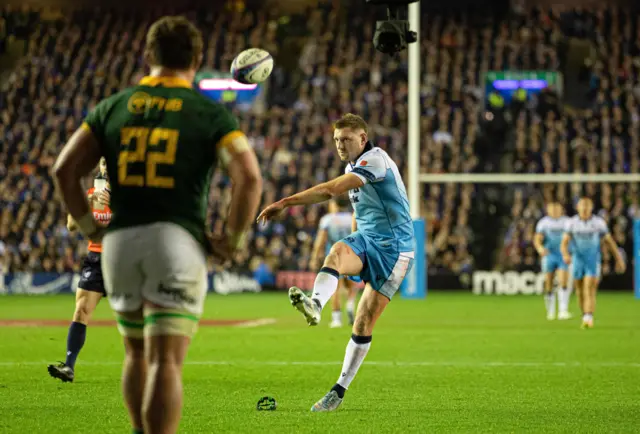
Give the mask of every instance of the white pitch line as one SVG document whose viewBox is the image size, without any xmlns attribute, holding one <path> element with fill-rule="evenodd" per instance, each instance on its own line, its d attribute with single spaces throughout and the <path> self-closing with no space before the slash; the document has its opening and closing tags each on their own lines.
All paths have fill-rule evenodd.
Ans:
<svg viewBox="0 0 640 434">
<path fill-rule="evenodd" d="M 276 323 L 276 320 L 273 318 L 262 318 L 260 319 L 245 321 L 234 326 L 234 327 L 243 328 L 249 328 L 258 327 L 266 325 L 270 325 Z"/>
<path fill-rule="evenodd" d="M 640 363 L 634 362 L 504 362 L 496 361 L 492 362 L 436 361 L 432 362 L 426 361 L 405 362 L 401 361 L 365 361 L 366 365 L 376 366 L 401 367 L 457 367 L 480 368 L 523 367 L 619 367 L 640 368 Z M 342 361 L 268 361 L 246 360 L 222 361 L 211 360 L 207 361 L 186 361 L 185 365 L 218 366 L 330 366 L 342 365 Z M 8 361 L 0 362 L 0 366 L 13 367 L 39 365 L 45 365 L 51 361 Z M 123 361 L 107 361 L 101 362 L 81 361 L 81 365 L 96 366 L 108 366 L 121 365 Z"/>
</svg>

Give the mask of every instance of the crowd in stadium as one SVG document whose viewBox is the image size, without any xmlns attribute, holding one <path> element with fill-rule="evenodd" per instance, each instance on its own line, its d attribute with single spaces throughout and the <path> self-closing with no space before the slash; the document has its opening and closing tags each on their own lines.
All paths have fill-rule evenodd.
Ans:
<svg viewBox="0 0 640 434">
<path fill-rule="evenodd" d="M 614 9 L 582 14 L 578 33 L 589 41 L 595 49 L 595 58 L 584 66 L 584 78 L 588 83 L 588 107 L 584 110 L 535 110 L 519 113 L 515 121 L 515 144 L 513 154 L 513 171 L 521 173 L 638 173 L 640 169 L 640 138 L 638 132 L 640 121 L 640 17 L 636 15 L 625 15 Z M 505 268 L 534 270 L 537 266 L 537 256 L 532 244 L 536 221 L 542 216 L 543 203 L 556 199 L 565 206 L 567 214 L 572 214 L 580 194 L 586 194 L 594 199 L 597 213 L 607 221 L 617 243 L 629 254 L 633 246 L 629 235 L 632 219 L 640 217 L 638 202 L 638 184 L 622 184 L 558 184 L 535 188 L 527 187 L 514 189 L 510 225 L 505 236 L 501 262 Z M 611 259 L 605 251 L 603 259 L 603 275 L 613 272 Z"/>
<path fill-rule="evenodd" d="M 599 59 L 589 67 L 591 110 L 570 112 L 557 106 L 545 111 L 535 99 L 505 107 L 504 146 L 494 153 L 484 143 L 496 137 L 486 124 L 482 80 L 483 72 L 502 69 L 555 70 L 561 60 L 558 45 L 567 31 L 566 18 L 539 10 L 500 19 L 490 16 L 430 14 L 423 18 L 422 69 L 421 171 L 432 173 L 484 172 L 506 166 L 515 172 L 562 173 L 571 171 L 637 173 L 639 168 L 638 121 L 640 30 L 636 22 L 610 11 L 594 14 L 591 27 L 573 26 L 570 30 L 594 41 Z M 0 257 L 3 270 L 77 271 L 86 246 L 79 236 L 66 230 L 66 216 L 55 196 L 49 171 L 62 145 L 98 101 L 138 81 L 144 74 L 142 54 L 145 31 L 157 13 L 148 10 L 127 14 L 79 11 L 54 21 L 36 20 L 36 13 L 20 12 L 30 23 L 26 59 L 13 71 L 0 98 L 0 141 L 7 144 L 0 149 Z M 342 173 L 343 167 L 333 148 L 331 122 L 346 111 L 361 114 L 371 123 L 370 138 L 387 150 L 403 171 L 406 167 L 407 94 L 407 52 L 391 59 L 375 51 L 372 42 L 375 20 L 358 10 L 337 10 L 336 2 L 291 22 L 305 38 L 293 71 L 278 66 L 273 74 L 267 108 L 259 111 L 234 110 L 258 154 L 265 179 L 264 204 Z M 475 238 L 470 223 L 478 188 L 471 185 L 425 185 L 422 216 L 426 218 L 430 273 L 471 271 L 476 263 L 470 247 Z M 224 14 L 200 13 L 191 16 L 205 33 L 204 67 L 227 71 L 234 56 L 246 47 L 261 46 L 278 58 L 278 48 L 286 43 L 278 29 L 284 23 L 268 11 L 248 7 L 228 10 Z M 317 224 L 325 208 L 292 209 L 283 222 L 256 228 L 248 249 L 237 256 L 237 264 L 274 270 L 306 270 Z M 538 260 L 531 244 L 535 222 L 542 214 L 544 201 L 556 197 L 570 208 L 579 192 L 574 186 L 511 186 L 505 197 L 511 210 L 500 235 L 504 240 L 501 255 L 504 268 L 536 268 Z M 628 246 L 626 231 L 631 216 L 638 215 L 637 185 L 586 185 L 620 244 Z M 228 180 L 219 172 L 213 178 L 210 217 L 215 231 L 221 230 L 229 193 Z M 0 36 L 25 29 L 13 11 L 6 11 L 0 20 Z"/>
</svg>

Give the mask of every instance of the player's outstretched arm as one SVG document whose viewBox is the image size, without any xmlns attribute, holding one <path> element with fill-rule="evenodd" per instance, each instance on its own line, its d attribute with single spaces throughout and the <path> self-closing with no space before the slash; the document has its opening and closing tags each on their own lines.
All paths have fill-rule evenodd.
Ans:
<svg viewBox="0 0 640 434">
<path fill-rule="evenodd" d="M 257 159 L 253 150 L 248 144 L 246 136 L 242 135 L 233 139 L 230 148 L 234 150 L 227 165 L 227 171 L 232 182 L 232 194 L 227 221 L 227 234 L 229 243 L 233 250 L 240 248 L 244 243 L 245 236 L 254 220 L 260 201 L 262 193 L 262 177 Z"/>
<path fill-rule="evenodd" d="M 97 165 L 101 156 L 98 142 L 90 129 L 81 126 L 71 137 L 62 150 L 53 167 L 55 184 L 70 214 L 83 234 L 89 238 L 96 235 L 101 228 L 94 219 L 87 198 L 86 194 L 81 185 L 81 179 L 89 174 Z"/>
<path fill-rule="evenodd" d="M 610 233 L 604 234 L 603 240 L 605 244 L 611 253 L 614 257 L 616 262 L 616 270 L 620 273 L 624 273 L 626 266 L 624 259 L 615 240 L 613 238 Z"/>
<path fill-rule="evenodd" d="M 350 173 L 341 176 L 333 180 L 318 185 L 304 191 L 283 199 L 265 208 L 259 215 L 257 220 L 264 222 L 278 216 L 286 208 L 299 205 L 306 205 L 320 203 L 345 193 L 350 190 L 361 187 L 365 184 L 359 177 Z"/>
<path fill-rule="evenodd" d="M 352 213 L 352 221 L 351 228 L 352 232 L 356 232 L 357 230 L 357 222 L 355 213 L 356 212 Z"/>
<path fill-rule="evenodd" d="M 565 232 L 562 239 L 560 247 L 563 258 L 564 262 L 570 265 L 571 261 L 571 257 L 569 251 L 569 244 L 571 240 L 571 236 L 569 233 Z"/>
</svg>

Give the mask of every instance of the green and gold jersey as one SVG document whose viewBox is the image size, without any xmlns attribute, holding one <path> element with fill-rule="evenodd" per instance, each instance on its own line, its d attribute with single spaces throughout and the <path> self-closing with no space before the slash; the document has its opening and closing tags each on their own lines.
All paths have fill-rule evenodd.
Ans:
<svg viewBox="0 0 640 434">
<path fill-rule="evenodd" d="M 238 121 L 222 106 L 210 101 L 193 90 L 187 81 L 176 77 L 145 77 L 137 86 L 127 89 L 100 102 L 85 120 L 83 127 L 90 129 L 98 140 L 102 154 L 106 159 L 111 187 L 111 201 L 112 219 L 108 230 L 113 230 L 157 222 L 173 222 L 185 228 L 202 244 L 205 240 L 205 223 L 210 179 L 220 153 L 226 154 L 225 150 L 233 139 L 242 134 L 238 129 Z"/>
</svg>

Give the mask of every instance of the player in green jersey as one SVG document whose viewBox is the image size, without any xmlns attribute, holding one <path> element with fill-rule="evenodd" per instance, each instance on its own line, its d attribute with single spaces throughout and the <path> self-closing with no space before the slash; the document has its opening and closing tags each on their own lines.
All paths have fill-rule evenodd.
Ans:
<svg viewBox="0 0 640 434">
<path fill-rule="evenodd" d="M 227 261 L 241 245 L 256 213 L 262 190 L 262 181 L 256 157 L 235 118 L 222 106 L 212 102 L 190 88 L 202 59 L 202 38 L 200 32 L 183 17 L 164 17 L 153 24 L 147 34 L 145 56 L 151 73 L 138 84 L 102 101 L 69 140 L 58 158 L 54 170 L 58 188 L 70 213 L 85 236 L 103 242 L 102 267 L 107 293 L 126 347 L 123 371 L 123 393 L 135 433 L 173 433 L 177 431 L 182 407 L 182 365 L 190 341 L 196 330 L 207 289 L 206 248 L 221 262 Z M 224 237 L 210 240 L 204 229 L 210 178 L 218 160 L 225 167 L 233 183 L 233 191 Z M 96 165 L 101 156 L 105 156 L 111 179 L 112 223 L 105 229 L 95 221 L 80 182 Z"/>
</svg>

